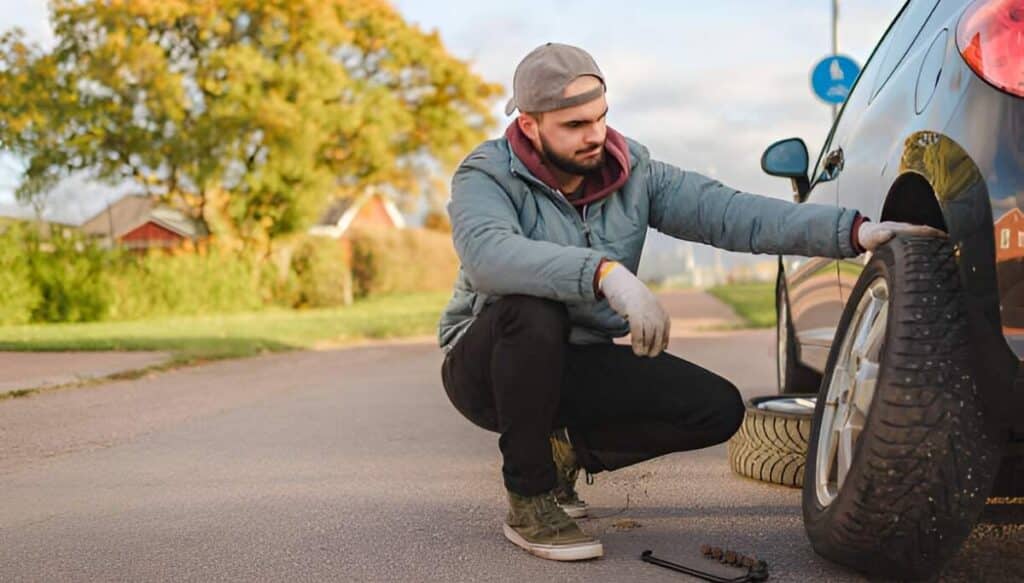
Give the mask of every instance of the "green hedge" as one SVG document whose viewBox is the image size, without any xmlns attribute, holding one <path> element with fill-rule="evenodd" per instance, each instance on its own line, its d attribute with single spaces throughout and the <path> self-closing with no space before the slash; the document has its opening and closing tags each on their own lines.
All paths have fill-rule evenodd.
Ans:
<svg viewBox="0 0 1024 583">
<path fill-rule="evenodd" d="M 352 274 L 345 255 L 344 247 L 338 240 L 321 237 L 308 237 L 299 240 L 292 245 L 284 248 L 275 263 L 280 266 L 275 273 L 277 277 L 272 295 L 275 303 L 293 308 L 316 308 L 349 305 L 353 300 L 353 287 Z"/>
<path fill-rule="evenodd" d="M 114 296 L 109 285 L 108 270 L 110 263 L 108 255 L 92 246 L 84 245 L 78 248 L 78 241 L 70 240 L 57 243 L 57 249 L 50 252 L 30 254 L 28 258 L 33 282 L 40 290 L 41 300 L 32 311 L 32 320 L 40 322 L 80 322 L 101 320 L 107 317 Z"/>
<path fill-rule="evenodd" d="M 12 227 L 6 232 L 0 235 L 0 325 L 21 324 L 30 322 L 34 311 L 42 300 L 42 295 L 32 276 L 32 270 L 25 248 L 24 234 L 18 227 Z"/>
<path fill-rule="evenodd" d="M 380 229 L 360 229 L 351 235 L 353 288 L 356 297 L 368 297 L 396 293 L 450 290 L 455 278 L 459 263 L 453 247 L 450 235 L 423 229 L 384 230 Z"/>
<path fill-rule="evenodd" d="M 298 308 L 351 305 L 353 294 L 352 278 L 343 247 L 337 240 L 310 237 L 298 238 L 280 246 L 270 258 L 222 251 L 135 254 L 119 250 L 102 249 L 68 230 L 55 229 L 45 239 L 19 226 L 10 226 L 0 234 L 0 325 L 40 322 L 73 322 L 136 319 L 171 315 L 194 315 L 248 311 L 271 305 Z"/>
<path fill-rule="evenodd" d="M 128 320 L 167 315 L 195 315 L 207 313 L 225 313 L 258 309 L 265 303 L 257 263 L 249 258 L 217 251 L 203 253 L 186 253 L 176 254 L 152 253 L 142 256 L 121 255 L 106 275 L 114 294 L 106 320 Z"/>
<path fill-rule="evenodd" d="M 37 230 L 11 224 L 0 235 L 4 275 L 0 290 L 0 323 L 10 324 L 30 322 L 75 322 L 99 320 L 107 315 L 112 296 L 105 277 L 112 255 L 90 245 L 72 231 L 57 227 L 51 230 L 49 237 L 43 238 Z"/>
<path fill-rule="evenodd" d="M 34 322 L 70 322 L 135 319 L 174 315 L 192 315 L 248 311 L 271 305 L 298 308 L 314 308 L 349 305 L 354 299 L 400 293 L 449 291 L 459 265 L 449 234 L 420 229 L 355 231 L 348 243 L 327 238 L 302 237 L 280 244 L 269 257 L 252 257 L 242 253 L 218 251 L 135 254 L 120 250 L 102 249 L 67 230 L 55 230 L 45 239 L 19 227 L 10 227 L 0 235 L 0 325 Z M 348 265 L 346 246 L 350 249 L 352 266 Z"/>
</svg>

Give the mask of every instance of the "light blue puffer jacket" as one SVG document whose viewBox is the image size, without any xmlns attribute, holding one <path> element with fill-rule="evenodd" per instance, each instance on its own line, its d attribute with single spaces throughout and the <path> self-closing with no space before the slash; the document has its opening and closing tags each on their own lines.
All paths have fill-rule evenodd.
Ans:
<svg viewBox="0 0 1024 583">
<path fill-rule="evenodd" d="M 583 218 L 561 194 L 535 177 L 512 151 L 505 137 L 480 144 L 459 166 L 453 177 L 451 199 L 447 206 L 453 229 L 453 242 L 461 263 L 452 297 L 441 316 L 438 337 L 441 348 L 449 351 L 484 307 L 506 294 L 525 294 L 557 300 L 567 305 L 571 323 L 570 342 L 577 344 L 608 342 L 629 332 L 628 324 L 603 300 L 597 300 L 592 282 L 601 257 L 620 262 L 636 274 L 648 226 L 674 237 L 743 252 L 850 258 L 858 254 L 851 245 L 850 231 L 857 211 L 818 204 L 798 204 L 773 198 L 740 192 L 702 175 L 651 159 L 647 148 L 627 138 L 630 155 L 630 178 L 620 190 L 584 208 Z"/>
</svg>

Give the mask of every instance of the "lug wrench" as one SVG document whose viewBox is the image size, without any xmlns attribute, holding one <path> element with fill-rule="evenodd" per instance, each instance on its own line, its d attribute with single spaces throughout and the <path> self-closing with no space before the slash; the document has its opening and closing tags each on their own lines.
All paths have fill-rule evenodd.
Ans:
<svg viewBox="0 0 1024 583">
<path fill-rule="evenodd" d="M 642 560 L 649 563 L 678 572 L 686 574 L 714 583 L 746 583 L 761 582 L 768 579 L 767 564 L 763 561 L 755 561 L 751 559 L 744 561 L 742 566 L 747 568 L 747 574 L 732 578 L 724 577 L 659 558 L 654 556 L 651 550 L 645 550 L 641 555 Z M 724 554 L 732 554 L 734 566 L 741 566 L 735 564 L 739 555 L 730 551 Z M 721 559 L 723 555 L 720 549 L 713 549 L 718 556 L 713 558 Z M 711 550 L 705 549 L 705 556 L 712 556 Z"/>
</svg>

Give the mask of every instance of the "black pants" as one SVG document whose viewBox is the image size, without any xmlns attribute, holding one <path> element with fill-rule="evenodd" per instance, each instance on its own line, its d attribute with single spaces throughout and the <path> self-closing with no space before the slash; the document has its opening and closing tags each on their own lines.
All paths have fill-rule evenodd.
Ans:
<svg viewBox="0 0 1024 583">
<path fill-rule="evenodd" d="M 634 356 L 630 347 L 611 344 L 573 345 L 568 343 L 569 323 L 565 304 L 530 296 L 506 296 L 486 308 L 447 355 L 442 368 L 443 385 L 453 405 L 475 425 L 499 433 L 505 485 L 509 490 L 528 497 L 554 488 L 556 478 L 548 439 L 553 428 L 567 427 L 581 465 L 590 473 L 612 470 L 672 452 L 702 448 L 725 441 L 739 428 L 745 410 L 736 387 L 725 379 L 698 366 L 664 352 L 654 358 Z"/>
</svg>

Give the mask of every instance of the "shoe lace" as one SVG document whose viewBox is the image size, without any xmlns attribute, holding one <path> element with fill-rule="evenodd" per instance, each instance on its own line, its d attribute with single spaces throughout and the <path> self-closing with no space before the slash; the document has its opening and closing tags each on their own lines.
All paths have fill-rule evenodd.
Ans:
<svg viewBox="0 0 1024 583">
<path fill-rule="evenodd" d="M 542 524 L 553 530 L 557 533 L 570 527 L 575 524 L 565 511 L 557 504 L 553 495 L 542 496 L 537 506 L 537 514 Z"/>
</svg>

